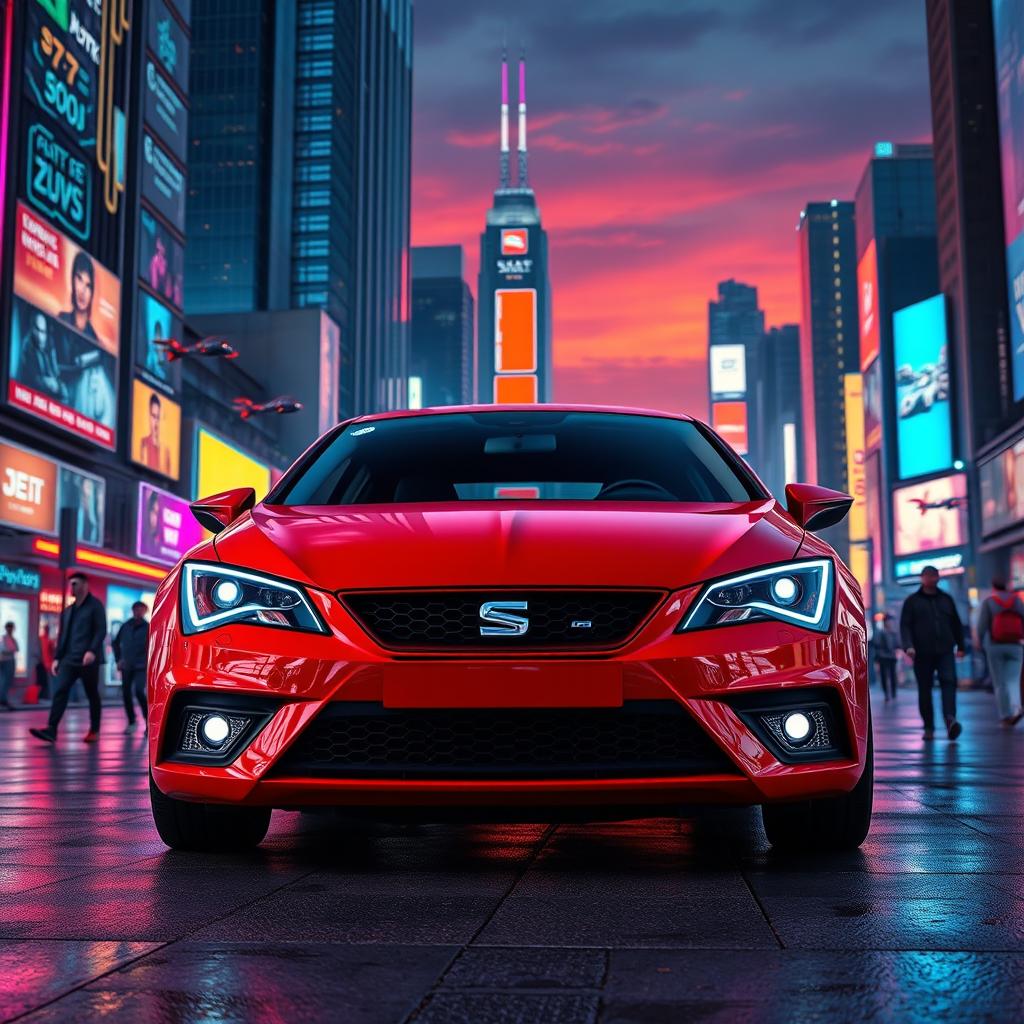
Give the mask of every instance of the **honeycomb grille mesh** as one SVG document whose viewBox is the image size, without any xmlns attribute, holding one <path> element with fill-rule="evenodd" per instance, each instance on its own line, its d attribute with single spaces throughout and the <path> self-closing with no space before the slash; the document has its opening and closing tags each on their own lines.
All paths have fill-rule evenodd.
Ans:
<svg viewBox="0 0 1024 1024">
<path fill-rule="evenodd" d="M 388 709 L 371 702 L 335 702 L 319 714 L 271 770 L 275 777 L 478 778 L 574 778 L 661 777 L 737 773 L 734 765 L 683 707 L 673 701 L 631 701 L 615 709 Z"/>
<path fill-rule="evenodd" d="M 416 592 L 342 594 L 344 603 L 368 633 L 383 646 L 391 648 L 438 649 L 465 648 L 506 651 L 551 648 L 606 648 L 621 645 L 638 629 L 662 596 L 658 591 L 550 591 L 474 592 Z M 528 608 L 514 612 L 529 619 L 529 629 L 521 635 L 481 635 L 480 628 L 489 624 L 480 617 L 483 602 L 525 602 Z"/>
</svg>

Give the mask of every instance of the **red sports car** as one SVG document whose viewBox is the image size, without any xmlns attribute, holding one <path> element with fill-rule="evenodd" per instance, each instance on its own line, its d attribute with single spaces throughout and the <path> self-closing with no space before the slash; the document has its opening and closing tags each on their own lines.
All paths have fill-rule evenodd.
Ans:
<svg viewBox="0 0 1024 1024">
<path fill-rule="evenodd" d="M 316 441 L 258 506 L 251 489 L 225 492 L 191 506 L 213 538 L 189 552 L 158 590 L 152 621 L 149 678 L 152 807 L 159 834 L 170 847 L 213 849 L 255 845 L 266 835 L 272 808 L 336 807 L 355 815 L 516 820 L 650 816 L 698 803 L 761 805 L 767 836 L 775 846 L 852 848 L 863 841 L 870 823 L 873 778 L 864 614 L 858 584 L 830 547 L 811 532 L 841 521 L 852 499 L 817 487 L 790 484 L 784 509 L 736 454 L 707 426 L 688 417 L 607 408 L 485 406 L 366 416 L 343 423 Z"/>
</svg>

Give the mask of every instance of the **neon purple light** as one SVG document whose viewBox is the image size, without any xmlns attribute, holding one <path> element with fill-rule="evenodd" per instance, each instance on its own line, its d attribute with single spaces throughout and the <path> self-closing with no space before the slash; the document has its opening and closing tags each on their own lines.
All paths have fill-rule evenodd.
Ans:
<svg viewBox="0 0 1024 1024">
<path fill-rule="evenodd" d="M 526 100 L 526 83 L 525 60 L 521 59 L 519 63 L 519 74 L 518 78 L 519 82 L 519 104 L 525 104 Z"/>
<path fill-rule="evenodd" d="M 502 63 L 501 78 L 501 98 L 502 104 L 507 105 L 508 103 L 508 68 L 507 64 L 504 60 Z"/>
<path fill-rule="evenodd" d="M 6 205 L 5 200 L 7 176 L 7 145 L 9 122 L 11 85 L 10 79 L 12 52 L 13 4 L 5 4 L 4 47 L 1 85 L 2 93 L 2 110 L 0 110 L 0 221 L 2 221 L 3 211 Z M 0 275 L 2 275 L 2 249 L 0 249 Z"/>
</svg>

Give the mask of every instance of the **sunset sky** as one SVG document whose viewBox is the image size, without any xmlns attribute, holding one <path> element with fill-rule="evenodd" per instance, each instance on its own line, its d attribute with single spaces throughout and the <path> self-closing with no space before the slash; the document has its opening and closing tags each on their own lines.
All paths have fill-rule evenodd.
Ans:
<svg viewBox="0 0 1024 1024">
<path fill-rule="evenodd" d="M 799 320 L 795 224 L 806 200 L 851 198 L 874 141 L 915 142 L 930 139 L 924 1 L 916 0 L 655 0 L 631 3 L 611 0 L 420 0 L 415 7 L 413 245 L 462 243 L 467 254 L 469 283 L 475 293 L 480 234 L 498 177 L 498 73 L 503 33 L 513 57 L 523 43 L 528 59 L 530 176 L 550 239 L 556 400 L 636 404 L 706 415 L 705 361 L 707 305 L 719 280 L 732 276 L 758 287 L 769 325 Z"/>
</svg>

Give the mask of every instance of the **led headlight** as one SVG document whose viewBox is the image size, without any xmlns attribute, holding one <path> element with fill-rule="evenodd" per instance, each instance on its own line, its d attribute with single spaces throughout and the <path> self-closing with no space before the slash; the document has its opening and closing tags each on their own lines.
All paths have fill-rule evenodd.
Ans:
<svg viewBox="0 0 1024 1024">
<path fill-rule="evenodd" d="M 677 628 L 677 632 L 714 626 L 770 620 L 776 620 L 820 632 L 827 632 L 831 622 L 834 568 L 831 559 L 815 559 L 795 562 L 760 569 L 710 583 L 704 587 L 692 608 Z"/>
<path fill-rule="evenodd" d="M 328 632 L 302 588 L 296 585 L 248 571 L 210 563 L 189 562 L 183 566 L 181 578 L 181 600 L 183 631 L 190 634 L 237 622 L 251 623 L 319 633 Z"/>
</svg>

